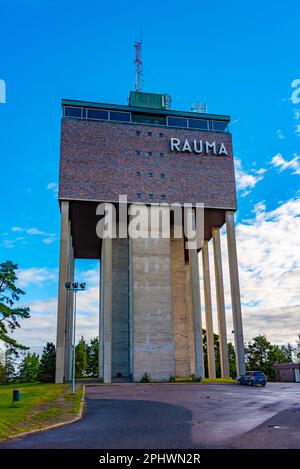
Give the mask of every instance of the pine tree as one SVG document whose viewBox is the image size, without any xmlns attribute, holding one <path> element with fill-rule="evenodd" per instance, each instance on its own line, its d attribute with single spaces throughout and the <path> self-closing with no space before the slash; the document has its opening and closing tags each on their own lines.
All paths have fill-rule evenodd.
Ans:
<svg viewBox="0 0 300 469">
<path fill-rule="evenodd" d="M 42 354 L 40 361 L 39 372 L 38 377 L 39 375 L 39 381 L 47 383 L 54 382 L 55 380 L 56 353 L 55 345 L 48 342 L 44 348 Z"/>
<path fill-rule="evenodd" d="M 13 264 L 10 260 L 0 264 L 0 340 L 11 347 L 16 352 L 19 350 L 28 350 L 28 347 L 18 343 L 17 341 L 8 336 L 8 331 L 13 332 L 16 328 L 20 327 L 19 319 L 25 319 L 30 317 L 28 307 L 14 307 L 15 302 L 19 300 L 21 295 L 25 295 L 25 292 L 16 286 L 17 277 L 16 272 L 18 268 L 17 264 Z"/>
<path fill-rule="evenodd" d="M 75 348 L 75 374 L 76 378 L 81 378 L 86 377 L 87 373 L 88 355 L 88 348 L 87 344 L 83 338 L 83 335 Z"/>
<path fill-rule="evenodd" d="M 14 381 L 16 376 L 15 371 L 15 358 L 16 354 L 14 350 L 12 348 L 8 347 L 3 356 L 0 363 L 0 384 L 8 384 Z"/>
<path fill-rule="evenodd" d="M 19 367 L 19 379 L 21 382 L 25 382 L 29 383 L 36 382 L 38 381 L 39 371 L 39 357 L 36 353 L 32 353 L 28 352 L 24 357 Z"/>
<path fill-rule="evenodd" d="M 99 339 L 100 338 L 96 337 L 92 339 L 91 339 L 89 344 L 87 348 L 87 372 L 88 376 L 95 377 L 99 376 L 98 375 L 98 367 L 99 345 Z"/>
</svg>

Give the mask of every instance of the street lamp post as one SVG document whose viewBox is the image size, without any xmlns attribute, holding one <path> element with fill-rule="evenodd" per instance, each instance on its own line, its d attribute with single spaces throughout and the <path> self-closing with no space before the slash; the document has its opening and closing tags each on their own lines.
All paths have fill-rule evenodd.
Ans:
<svg viewBox="0 0 300 469">
<path fill-rule="evenodd" d="M 66 289 L 70 292 L 74 293 L 73 317 L 72 328 L 72 394 L 75 394 L 75 344 L 76 324 L 76 300 L 77 292 L 80 291 L 84 291 L 86 288 L 86 283 L 70 282 L 66 282 L 65 285 Z"/>
</svg>

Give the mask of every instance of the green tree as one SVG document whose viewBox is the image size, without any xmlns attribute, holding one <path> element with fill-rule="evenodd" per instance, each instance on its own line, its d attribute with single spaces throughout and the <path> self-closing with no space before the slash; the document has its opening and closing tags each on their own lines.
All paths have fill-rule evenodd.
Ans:
<svg viewBox="0 0 300 469">
<path fill-rule="evenodd" d="M 0 385 L 6 384 L 6 371 L 5 364 L 1 359 L 0 364 Z"/>
<path fill-rule="evenodd" d="M 99 339 L 100 338 L 96 337 L 92 339 L 91 338 L 90 342 L 87 347 L 87 375 L 93 377 L 98 377 L 98 371 L 99 343 Z"/>
<path fill-rule="evenodd" d="M 259 370 L 264 372 L 269 380 L 275 380 L 275 375 L 274 364 L 282 363 L 286 363 L 291 361 L 291 346 L 280 346 L 270 343 L 264 335 L 259 335 L 249 342 L 246 348 L 246 362 L 248 370 Z"/>
<path fill-rule="evenodd" d="M 236 365 L 236 361 L 235 350 L 233 345 L 230 341 L 228 344 L 228 353 L 229 365 L 229 369 L 230 377 L 234 379 L 237 377 Z"/>
<path fill-rule="evenodd" d="M 9 346 L 5 352 L 4 356 L 0 362 L 0 384 L 8 384 L 14 381 L 16 376 L 15 369 L 15 357 L 16 353 Z"/>
<path fill-rule="evenodd" d="M 39 370 L 39 358 L 38 354 L 28 352 L 24 357 L 21 362 L 19 368 L 19 373 L 18 377 L 21 382 L 26 382 L 30 383 L 39 381 L 38 380 Z"/>
<path fill-rule="evenodd" d="M 281 349 L 288 363 L 289 362 L 293 362 L 293 356 L 295 349 L 289 342 L 287 345 L 283 345 L 282 344 Z"/>
<path fill-rule="evenodd" d="M 295 352 L 296 360 L 299 364 L 300 362 L 300 335 L 298 335 L 297 346 L 296 344 Z"/>
<path fill-rule="evenodd" d="M 80 340 L 78 343 L 75 348 L 75 374 L 76 378 L 83 378 L 87 376 L 88 354 L 88 348 L 87 344 L 83 338 L 82 336 Z"/>
<path fill-rule="evenodd" d="M 11 347 L 14 351 L 21 350 L 25 350 L 29 349 L 8 336 L 8 332 L 13 332 L 16 328 L 20 327 L 19 320 L 29 318 L 29 308 L 27 307 L 19 308 L 21 307 L 15 307 L 15 302 L 19 301 L 21 295 L 25 295 L 25 292 L 16 286 L 17 277 L 16 272 L 18 270 L 18 266 L 10 261 L 5 262 L 0 264 L 0 338 L 3 342 Z"/>
<path fill-rule="evenodd" d="M 214 345 L 215 359 L 216 373 L 216 377 L 221 377 L 220 355 L 219 342 L 219 336 L 216 334 L 214 334 Z M 207 346 L 207 341 L 206 330 L 202 329 L 203 350 L 204 358 L 205 376 L 208 377 L 208 367 Z"/>
<path fill-rule="evenodd" d="M 50 383 L 55 381 L 55 377 L 56 355 L 56 350 L 54 344 L 48 342 L 44 348 L 42 354 L 40 361 L 38 377 L 40 382 Z"/>
<path fill-rule="evenodd" d="M 233 344 L 230 341 L 227 346 L 228 346 L 228 353 L 229 365 L 230 377 L 235 379 L 237 375 L 236 374 L 236 368 L 235 353 Z M 217 378 L 221 377 L 221 366 L 220 355 L 219 336 L 216 334 L 214 334 L 214 342 L 215 356 L 216 376 Z M 208 377 L 208 368 L 207 351 L 207 347 L 206 330 L 202 329 L 203 350 L 204 358 L 205 376 Z"/>
</svg>

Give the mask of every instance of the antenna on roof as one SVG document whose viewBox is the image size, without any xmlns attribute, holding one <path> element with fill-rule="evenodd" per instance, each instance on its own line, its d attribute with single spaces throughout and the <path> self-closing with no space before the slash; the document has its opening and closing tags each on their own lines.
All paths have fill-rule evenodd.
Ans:
<svg viewBox="0 0 300 469">
<path fill-rule="evenodd" d="M 208 113 L 208 108 L 206 103 L 205 102 L 203 107 L 199 101 L 198 101 L 196 107 L 193 103 L 191 106 L 191 112 L 206 113 Z"/>
<path fill-rule="evenodd" d="M 134 46 L 135 50 L 135 58 L 134 63 L 136 68 L 135 81 L 135 89 L 137 92 L 141 91 L 142 79 L 143 74 L 142 63 L 142 30 L 140 33 L 140 40 L 135 42 Z"/>
</svg>

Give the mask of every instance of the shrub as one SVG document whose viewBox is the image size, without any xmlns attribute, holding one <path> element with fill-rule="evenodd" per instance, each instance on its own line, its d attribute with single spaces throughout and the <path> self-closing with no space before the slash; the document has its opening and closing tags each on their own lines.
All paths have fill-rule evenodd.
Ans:
<svg viewBox="0 0 300 469">
<path fill-rule="evenodd" d="M 140 381 L 142 383 L 149 383 L 150 381 L 150 375 L 148 373 L 144 373 Z"/>
<path fill-rule="evenodd" d="M 191 374 L 192 382 L 201 382 L 201 377 L 196 376 L 194 373 L 192 375 Z"/>
<path fill-rule="evenodd" d="M 55 381 L 55 373 L 56 355 L 56 351 L 54 343 L 47 343 L 43 350 L 42 355 L 40 360 L 39 371 L 39 378 L 40 382 L 46 383 L 50 383 Z"/>
</svg>

